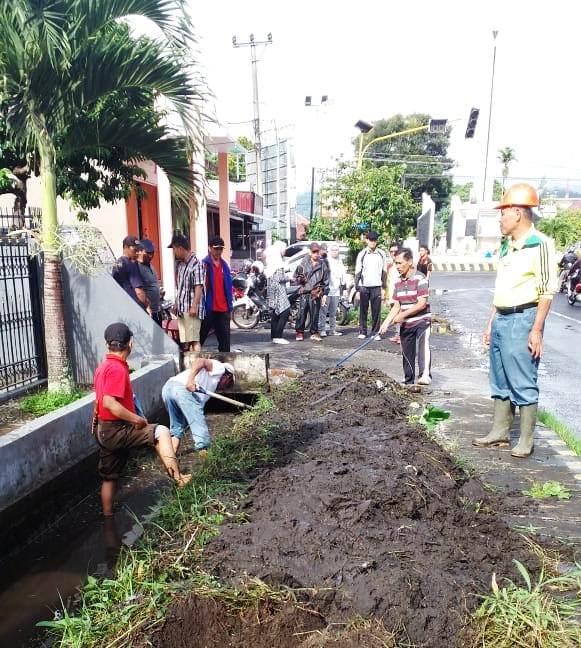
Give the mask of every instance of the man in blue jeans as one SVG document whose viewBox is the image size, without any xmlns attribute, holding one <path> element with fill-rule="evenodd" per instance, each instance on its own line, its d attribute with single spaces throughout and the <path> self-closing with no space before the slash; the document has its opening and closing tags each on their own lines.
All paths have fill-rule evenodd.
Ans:
<svg viewBox="0 0 581 648">
<path fill-rule="evenodd" d="M 211 392 L 226 388 L 234 382 L 235 374 L 232 364 L 204 358 L 198 358 L 193 363 L 191 368 L 169 379 L 162 389 L 162 398 L 170 417 L 170 432 L 174 449 L 177 452 L 186 427 L 190 428 L 193 438 L 195 449 L 203 456 L 211 441 L 204 413 L 204 405 L 210 397 L 198 390 L 198 386 Z"/>
<path fill-rule="evenodd" d="M 510 431 L 518 406 L 520 422 L 520 435 L 518 443 L 511 451 L 512 457 L 525 458 L 534 452 L 534 434 L 538 408 L 539 390 L 537 382 L 539 362 L 543 352 L 544 325 L 557 287 L 557 280 L 553 241 L 536 230 L 533 223 L 533 208 L 539 205 L 538 194 L 532 186 L 522 183 L 509 188 L 496 208 L 500 210 L 500 229 L 504 238 L 499 253 L 498 267 L 491 316 L 483 337 L 485 344 L 490 345 L 490 380 L 491 394 L 494 401 L 494 412 L 492 428 L 486 436 L 473 439 L 472 444 L 478 447 L 510 447 Z"/>
</svg>

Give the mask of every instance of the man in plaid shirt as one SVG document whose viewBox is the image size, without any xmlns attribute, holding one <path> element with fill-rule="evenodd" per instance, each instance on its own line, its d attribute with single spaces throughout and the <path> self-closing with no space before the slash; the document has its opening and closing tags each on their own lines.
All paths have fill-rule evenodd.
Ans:
<svg viewBox="0 0 581 648">
<path fill-rule="evenodd" d="M 173 248 L 174 256 L 176 260 L 176 294 L 175 311 L 178 317 L 179 337 L 185 351 L 201 351 L 200 337 L 201 323 L 205 315 L 204 291 L 205 277 L 204 267 L 191 250 L 189 240 L 184 235 L 174 234 L 169 247 Z"/>
</svg>

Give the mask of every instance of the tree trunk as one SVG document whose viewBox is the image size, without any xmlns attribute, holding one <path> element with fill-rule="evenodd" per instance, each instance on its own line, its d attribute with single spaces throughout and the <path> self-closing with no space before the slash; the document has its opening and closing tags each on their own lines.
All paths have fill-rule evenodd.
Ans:
<svg viewBox="0 0 581 648">
<path fill-rule="evenodd" d="M 42 234 L 44 253 L 44 318 L 49 390 L 70 389 L 70 381 L 68 357 L 65 331 L 64 300 L 60 259 L 57 240 L 57 231 L 56 156 L 54 146 L 47 137 L 39 147 L 42 196 Z"/>
</svg>

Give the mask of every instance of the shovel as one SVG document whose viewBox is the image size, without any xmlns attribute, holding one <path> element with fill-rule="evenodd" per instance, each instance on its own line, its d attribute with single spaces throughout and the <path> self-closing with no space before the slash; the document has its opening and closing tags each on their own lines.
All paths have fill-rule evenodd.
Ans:
<svg viewBox="0 0 581 648">
<path fill-rule="evenodd" d="M 376 335 L 373 335 L 366 340 L 358 347 L 347 355 L 338 361 L 335 366 L 336 368 L 342 365 L 349 359 L 368 345 L 375 340 Z"/>
<path fill-rule="evenodd" d="M 232 405 L 243 408 L 251 409 L 253 408 L 249 405 L 214 392 L 209 391 L 200 386 L 197 386 L 196 391 L 208 396 Z"/>
</svg>

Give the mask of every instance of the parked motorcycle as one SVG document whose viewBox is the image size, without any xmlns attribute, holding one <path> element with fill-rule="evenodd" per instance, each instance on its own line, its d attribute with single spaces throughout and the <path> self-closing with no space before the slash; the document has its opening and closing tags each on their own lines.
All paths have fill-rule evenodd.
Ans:
<svg viewBox="0 0 581 648">
<path fill-rule="evenodd" d="M 233 305 L 232 319 L 236 327 L 243 329 L 253 329 L 261 323 L 270 323 L 271 315 L 271 309 L 267 306 L 266 297 L 266 279 L 263 273 L 251 273 L 243 278 L 239 275 L 238 287 L 242 287 L 243 281 L 245 286 L 243 296 L 235 301 Z M 298 316 L 299 304 L 299 286 L 288 286 L 286 290 L 291 306 L 287 326 L 294 327 Z"/>
</svg>

